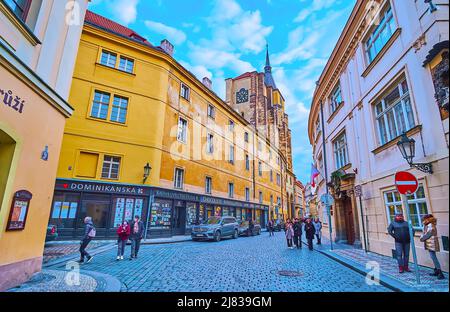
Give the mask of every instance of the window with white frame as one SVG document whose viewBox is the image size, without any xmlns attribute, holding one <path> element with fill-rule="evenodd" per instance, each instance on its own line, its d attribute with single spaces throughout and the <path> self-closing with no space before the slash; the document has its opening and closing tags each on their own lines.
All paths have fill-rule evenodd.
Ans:
<svg viewBox="0 0 450 312">
<path fill-rule="evenodd" d="M 186 85 L 182 83 L 181 86 L 181 97 L 189 101 L 190 97 L 190 88 Z"/>
<path fill-rule="evenodd" d="M 123 56 L 120 57 L 119 66 L 119 70 L 121 70 L 129 73 L 133 73 L 134 67 L 134 60 Z"/>
<path fill-rule="evenodd" d="M 119 177 L 119 172 L 121 159 L 120 157 L 112 156 L 105 155 L 104 158 L 102 168 L 102 178 L 105 179 L 110 179 L 117 180 Z"/>
<path fill-rule="evenodd" d="M 229 163 L 234 164 L 235 157 L 234 152 L 235 154 L 234 148 L 233 144 L 232 146 L 231 144 L 229 147 Z"/>
<path fill-rule="evenodd" d="M 280 186 L 281 184 L 281 176 L 278 172 L 277 174 L 277 185 Z"/>
<path fill-rule="evenodd" d="M 109 108 L 110 96 L 112 96 L 108 93 L 97 91 L 95 91 L 93 103 L 90 116 L 94 118 L 102 119 L 106 120 L 107 118 Z"/>
<path fill-rule="evenodd" d="M 346 135 L 345 132 L 344 132 L 336 138 L 333 142 L 333 147 L 336 169 L 339 169 L 345 166 L 349 163 L 347 147 Z"/>
<path fill-rule="evenodd" d="M 178 189 L 182 189 L 183 188 L 184 180 L 184 170 L 180 168 L 176 168 L 175 170 L 174 179 L 174 188 Z"/>
<path fill-rule="evenodd" d="M 380 102 L 376 103 L 374 107 L 376 116 L 379 139 L 381 145 L 383 145 L 399 136 L 403 133 L 415 127 L 414 114 L 413 114 L 409 90 L 406 80 L 404 79 L 392 89 L 385 94 Z"/>
<path fill-rule="evenodd" d="M 246 201 L 250 201 L 250 190 L 247 186 L 245 189 L 245 199 Z"/>
<path fill-rule="evenodd" d="M 214 135 L 212 134 L 207 134 L 207 153 L 209 154 L 213 154 L 214 152 Z"/>
<path fill-rule="evenodd" d="M 376 25 L 372 26 L 374 27 L 365 43 L 365 47 L 369 63 L 371 63 L 376 57 L 387 43 L 394 33 L 396 29 L 395 22 L 391 6 L 389 4 L 385 9 L 381 11 L 379 17 L 375 19 Z"/>
<path fill-rule="evenodd" d="M 110 120 L 114 122 L 123 123 L 127 122 L 126 121 L 127 112 L 128 108 L 128 99 L 124 97 L 116 96 L 114 96 L 111 114 Z"/>
<path fill-rule="evenodd" d="M 245 132 L 244 135 L 244 140 L 247 144 L 249 141 L 249 136 L 248 132 Z"/>
<path fill-rule="evenodd" d="M 319 155 L 318 158 L 317 163 L 317 167 L 321 174 L 324 174 L 324 171 L 323 164 L 324 166 L 323 159 L 322 155 Z"/>
<path fill-rule="evenodd" d="M 209 118 L 214 119 L 215 119 L 215 107 L 213 105 L 209 104 L 207 110 L 207 114 Z"/>
<path fill-rule="evenodd" d="M 178 125 L 177 140 L 183 143 L 187 143 L 187 127 L 188 123 L 186 119 L 180 117 L 179 120 Z"/>
<path fill-rule="evenodd" d="M 234 183 L 230 182 L 229 184 L 228 182 L 228 197 L 230 198 L 234 198 Z"/>
<path fill-rule="evenodd" d="M 428 214 L 428 210 L 425 193 L 423 185 L 419 185 L 418 191 L 415 194 L 407 196 L 408 204 L 410 210 L 411 218 L 412 223 L 414 228 L 421 229 L 423 226 L 422 221 L 422 217 Z M 404 215 L 402 204 L 401 195 L 395 190 L 384 192 L 384 199 L 388 221 L 389 223 L 393 221 L 396 214 L 400 213 Z"/>
<path fill-rule="evenodd" d="M 271 168 L 270 173 L 270 182 L 273 182 L 273 171 Z"/>
<path fill-rule="evenodd" d="M 340 106 L 343 103 L 341 90 L 340 83 L 340 81 L 338 84 L 332 92 L 330 98 L 330 103 L 331 113 L 334 113 Z"/>
<path fill-rule="evenodd" d="M 104 50 L 102 52 L 100 63 L 103 65 L 113 68 L 115 68 L 117 60 L 117 54 L 115 53 Z"/>
<path fill-rule="evenodd" d="M 207 194 L 211 194 L 212 192 L 212 178 L 210 177 L 206 177 L 205 180 L 205 193 Z"/>
<path fill-rule="evenodd" d="M 259 176 L 262 176 L 263 172 L 262 163 L 260 160 L 258 163 L 258 172 Z"/>
<path fill-rule="evenodd" d="M 262 204 L 263 202 L 263 192 L 261 191 L 259 191 L 259 203 Z"/>
<path fill-rule="evenodd" d="M 248 172 L 250 169 L 250 159 L 248 154 L 246 154 L 245 157 L 245 167 Z"/>
</svg>

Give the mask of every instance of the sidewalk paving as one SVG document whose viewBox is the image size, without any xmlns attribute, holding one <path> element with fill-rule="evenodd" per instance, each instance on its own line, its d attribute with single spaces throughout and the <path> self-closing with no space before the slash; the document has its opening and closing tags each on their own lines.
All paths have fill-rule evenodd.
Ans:
<svg viewBox="0 0 450 312">
<path fill-rule="evenodd" d="M 75 277 L 73 268 L 69 268 L 66 270 L 59 270 L 43 269 L 41 272 L 34 274 L 32 278 L 23 284 L 14 288 L 9 289 L 8 292 L 119 292 L 122 287 L 122 283 L 116 278 L 112 276 L 96 272 L 80 270 Z"/>
<path fill-rule="evenodd" d="M 448 273 L 444 273 L 446 279 L 442 280 L 437 280 L 437 278 L 428 275 L 434 271 L 428 267 L 420 266 L 419 267 L 421 285 L 416 285 L 416 276 L 415 272 L 402 274 L 398 273 L 398 268 L 396 259 L 386 256 L 371 252 L 366 252 L 361 249 L 353 248 L 349 245 L 333 243 L 334 250 L 330 250 L 330 241 L 324 237 L 322 239 L 322 245 L 314 245 L 315 250 L 331 258 L 364 275 L 370 272 L 372 269 L 365 266 L 370 262 L 375 262 L 379 265 L 380 273 L 380 283 L 385 286 L 397 291 L 408 292 L 449 292 L 449 286 Z M 409 269 L 414 270 L 414 265 L 412 262 Z"/>
</svg>

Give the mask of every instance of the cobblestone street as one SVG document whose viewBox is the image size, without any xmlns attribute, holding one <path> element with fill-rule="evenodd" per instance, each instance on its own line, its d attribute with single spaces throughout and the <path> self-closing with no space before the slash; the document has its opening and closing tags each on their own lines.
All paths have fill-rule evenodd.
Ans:
<svg viewBox="0 0 450 312">
<path fill-rule="evenodd" d="M 96 255 L 91 263 L 83 265 L 80 269 L 112 275 L 122 282 L 122 291 L 184 291 L 188 292 L 197 291 L 203 292 L 216 291 L 270 291 L 291 292 L 360 291 L 369 292 L 390 291 L 382 286 L 368 286 L 363 276 L 315 251 L 311 252 L 304 246 L 302 250 L 291 250 L 286 247 L 283 233 L 276 233 L 274 238 L 264 232 L 261 236 L 246 238 L 224 240 L 218 243 L 210 242 L 192 242 L 158 245 L 142 245 L 138 260 L 130 261 L 126 258 L 118 263 L 115 258 L 116 249 L 114 248 Z M 65 263 L 47 268 L 65 270 Z M 129 245 L 125 254 L 129 255 Z M 292 274 L 297 276 L 283 276 Z"/>
</svg>

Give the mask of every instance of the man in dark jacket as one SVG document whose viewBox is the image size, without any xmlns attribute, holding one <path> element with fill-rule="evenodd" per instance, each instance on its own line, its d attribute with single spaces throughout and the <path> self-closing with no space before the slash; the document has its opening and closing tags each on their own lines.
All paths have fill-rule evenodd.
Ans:
<svg viewBox="0 0 450 312">
<path fill-rule="evenodd" d="M 316 230 L 312 222 L 311 218 L 307 218 L 306 220 L 305 227 L 305 232 L 308 244 L 309 250 L 313 250 L 313 241 L 316 231 Z"/>
<path fill-rule="evenodd" d="M 297 217 L 296 219 L 295 217 L 294 222 L 293 228 L 294 232 L 294 243 L 297 248 L 302 248 L 302 242 L 301 238 L 302 234 L 302 224 Z"/>
<path fill-rule="evenodd" d="M 135 216 L 135 218 L 130 228 L 131 251 L 130 260 L 137 257 L 139 250 L 141 241 L 144 236 L 144 231 L 145 231 L 143 222 L 141 221 L 139 216 Z"/>
<path fill-rule="evenodd" d="M 404 219 L 403 214 L 396 214 L 394 221 L 390 224 L 388 228 L 388 232 L 395 240 L 395 251 L 398 263 L 399 269 L 399 273 L 410 272 L 409 266 L 410 241 L 411 239 L 409 231 L 409 225 Z"/>
<path fill-rule="evenodd" d="M 81 241 L 80 250 L 79 248 L 80 254 L 80 258 L 79 263 L 84 263 L 85 257 L 87 257 L 87 263 L 89 263 L 93 258 L 86 250 L 87 247 L 91 240 L 95 237 L 95 233 L 96 231 L 91 217 L 85 217 L 84 221 L 85 225 L 84 235 Z"/>
</svg>

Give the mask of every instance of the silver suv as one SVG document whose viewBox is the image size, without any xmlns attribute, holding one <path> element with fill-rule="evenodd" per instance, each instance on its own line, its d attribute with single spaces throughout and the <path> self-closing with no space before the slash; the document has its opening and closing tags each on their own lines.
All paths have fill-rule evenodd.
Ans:
<svg viewBox="0 0 450 312">
<path fill-rule="evenodd" d="M 222 237 L 231 237 L 234 239 L 238 238 L 239 234 L 239 225 L 234 217 L 225 216 L 223 217 L 211 217 L 202 224 L 201 225 L 193 226 L 191 236 L 194 241 L 201 240 L 213 240 L 219 242 Z"/>
</svg>

